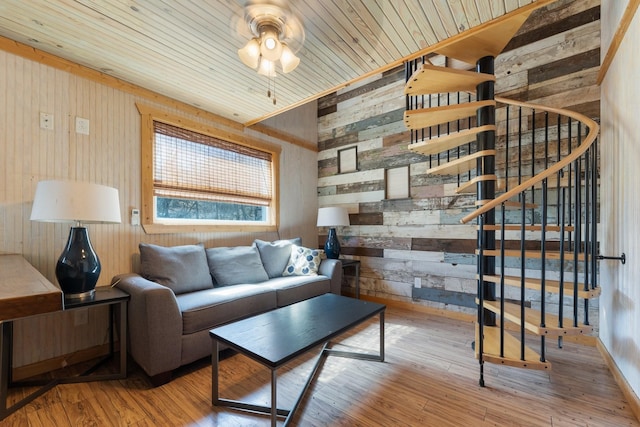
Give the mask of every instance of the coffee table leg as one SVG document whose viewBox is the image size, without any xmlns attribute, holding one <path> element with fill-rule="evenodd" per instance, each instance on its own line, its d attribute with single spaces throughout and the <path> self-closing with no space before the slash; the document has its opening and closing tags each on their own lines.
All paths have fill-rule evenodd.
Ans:
<svg viewBox="0 0 640 427">
<path fill-rule="evenodd" d="M 272 369 L 271 382 L 271 426 L 276 427 L 277 423 L 277 378 L 276 369 Z"/>
<path fill-rule="evenodd" d="M 385 343 L 385 339 L 384 334 L 385 336 L 384 326 L 385 322 L 384 321 L 384 310 L 380 312 L 380 361 L 384 363 L 385 355 L 384 351 Z"/>
<path fill-rule="evenodd" d="M 219 376 L 219 365 L 218 342 L 216 339 L 212 339 L 212 404 L 216 406 L 219 402 L 218 378 Z"/>
</svg>

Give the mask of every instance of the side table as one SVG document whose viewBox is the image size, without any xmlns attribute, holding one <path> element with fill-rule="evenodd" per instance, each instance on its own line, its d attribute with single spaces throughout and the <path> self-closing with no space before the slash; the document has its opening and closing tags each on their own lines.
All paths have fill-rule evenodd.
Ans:
<svg viewBox="0 0 640 427">
<path fill-rule="evenodd" d="M 356 298 L 359 299 L 360 297 L 360 267 L 361 263 L 360 260 L 346 259 L 341 259 L 343 271 L 347 268 L 354 268 L 355 274 L 355 282 Z"/>
<path fill-rule="evenodd" d="M 79 375 L 63 378 L 57 378 L 50 380 L 28 380 L 16 382 L 12 380 L 13 332 L 13 320 L 1 321 L 0 348 L 0 420 L 2 420 L 49 390 L 59 384 L 120 379 L 126 378 L 127 372 L 127 304 L 130 298 L 128 294 L 119 289 L 110 287 L 98 287 L 93 298 L 84 300 L 76 299 L 64 299 L 63 306 L 63 311 L 105 305 L 109 305 L 109 354 L 90 368 Z M 119 315 L 119 335 L 120 349 L 119 372 L 103 374 L 90 375 L 99 367 L 114 356 L 114 327 L 116 323 L 116 315 Z M 38 386 L 39 388 L 10 407 L 7 407 L 8 388 L 13 386 Z"/>
</svg>

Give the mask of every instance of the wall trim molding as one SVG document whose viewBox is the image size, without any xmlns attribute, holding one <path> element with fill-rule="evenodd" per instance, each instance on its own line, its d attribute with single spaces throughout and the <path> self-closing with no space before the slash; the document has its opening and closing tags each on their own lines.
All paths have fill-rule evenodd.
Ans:
<svg viewBox="0 0 640 427">
<path fill-rule="evenodd" d="M 640 5 L 640 0 L 630 0 L 620 21 L 619 25 L 606 53 L 601 65 L 600 71 L 597 77 L 596 85 L 601 85 L 619 48 L 622 41 L 623 40 L 637 10 Z"/>
<path fill-rule="evenodd" d="M 615 361 L 602 341 L 598 337 L 597 342 L 597 347 L 605 362 L 626 399 L 629 406 L 636 418 L 640 421 L 640 399 L 634 391 L 618 367 Z"/>
<path fill-rule="evenodd" d="M 13 368 L 12 377 L 13 381 L 21 381 L 39 375 L 47 373 L 73 365 L 80 363 L 89 361 L 109 354 L 109 344 L 107 343 L 101 345 L 95 346 L 68 354 L 41 361 L 31 364 Z M 119 348 L 119 341 L 114 342 L 114 348 Z"/>
</svg>

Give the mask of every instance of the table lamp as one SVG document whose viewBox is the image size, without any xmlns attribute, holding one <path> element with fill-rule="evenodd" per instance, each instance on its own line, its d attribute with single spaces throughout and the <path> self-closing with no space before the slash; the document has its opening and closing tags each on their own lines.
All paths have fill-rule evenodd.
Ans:
<svg viewBox="0 0 640 427">
<path fill-rule="evenodd" d="M 68 223 L 74 224 L 70 230 L 68 241 L 57 263 L 55 271 L 57 279 L 66 298 L 77 299 L 91 299 L 95 292 L 95 287 L 101 271 L 101 265 L 97 255 L 92 247 L 87 230 L 82 224 L 93 223 L 121 223 L 118 189 L 92 183 L 58 180 L 40 181 L 37 185 L 30 219 L 34 221 Z"/>
<path fill-rule="evenodd" d="M 338 259 L 340 254 L 340 247 L 335 228 L 337 226 L 349 226 L 350 224 L 347 209 L 342 207 L 322 207 L 318 211 L 317 227 L 330 227 L 324 249 L 327 257 L 331 259 Z"/>
</svg>

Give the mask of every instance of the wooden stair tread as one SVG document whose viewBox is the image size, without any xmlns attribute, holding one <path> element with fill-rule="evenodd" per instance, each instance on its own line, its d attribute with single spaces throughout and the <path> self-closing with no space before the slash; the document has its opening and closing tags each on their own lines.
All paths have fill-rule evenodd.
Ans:
<svg viewBox="0 0 640 427">
<path fill-rule="evenodd" d="M 429 127 L 440 124 L 444 124 L 458 120 L 464 119 L 476 115 L 477 109 L 483 107 L 496 105 L 495 100 L 486 100 L 484 101 L 479 101 L 435 107 L 411 110 L 405 111 L 404 118 L 406 127 L 410 129 L 420 129 Z"/>
<path fill-rule="evenodd" d="M 434 154 L 446 151 L 476 140 L 476 135 L 485 131 L 496 131 L 496 125 L 483 125 L 485 126 L 476 127 L 436 137 L 416 143 L 410 144 L 408 148 L 411 150 L 425 155 Z"/>
<path fill-rule="evenodd" d="M 563 188 L 569 187 L 569 182 L 573 188 L 576 180 L 568 178 L 567 176 L 560 178 L 559 183 L 556 176 L 552 176 L 547 179 L 547 189 Z M 512 177 L 508 178 L 509 188 L 514 188 L 522 182 L 524 182 L 531 178 L 531 176 L 522 176 L 519 181 L 518 177 Z M 499 178 L 496 187 L 496 191 L 504 192 L 506 189 L 505 178 Z M 533 188 L 538 189 L 542 189 L 542 180 L 533 186 Z M 586 181 L 582 180 L 580 185 L 584 186 L 585 182 Z"/>
<path fill-rule="evenodd" d="M 474 64 L 480 59 L 487 56 L 497 57 L 503 50 L 529 16 L 532 10 L 526 10 L 521 13 L 511 15 L 503 19 L 499 22 L 492 22 L 491 25 L 481 26 L 483 28 L 475 28 L 466 35 L 463 33 L 453 42 L 435 50 L 436 52 L 446 56 L 460 60 L 469 64 Z"/>
<path fill-rule="evenodd" d="M 545 362 L 540 361 L 540 355 L 529 347 L 525 346 L 525 356 L 523 361 L 521 358 L 521 345 L 519 340 L 505 331 L 503 335 L 504 341 L 504 351 L 502 356 L 500 352 L 500 328 L 495 326 L 483 326 L 483 360 L 490 363 L 507 365 L 508 366 L 538 370 L 551 369 L 551 363 L 547 361 Z M 475 348 L 476 358 L 478 358 L 479 352 L 479 326 L 476 322 L 476 343 Z"/>
<path fill-rule="evenodd" d="M 507 201 L 502 204 L 498 206 L 500 207 L 504 206 L 505 209 L 518 209 L 522 207 L 522 205 L 520 202 L 512 201 Z M 491 199 L 487 200 L 479 200 L 474 203 L 475 206 L 481 206 L 491 201 Z M 536 204 L 529 203 L 525 203 L 525 209 L 534 209 L 538 207 L 538 205 Z"/>
<path fill-rule="evenodd" d="M 407 95 L 415 95 L 467 91 L 475 91 L 477 85 L 488 81 L 496 81 L 495 75 L 489 74 L 437 66 L 429 64 L 424 64 L 415 71 L 405 85 L 404 93 Z"/>
<path fill-rule="evenodd" d="M 485 156 L 496 155 L 496 150 L 483 150 L 448 162 L 444 164 L 437 166 L 427 170 L 427 174 L 449 175 L 462 174 L 476 167 L 477 163 L 477 159 Z"/>
<path fill-rule="evenodd" d="M 600 287 L 594 289 L 584 290 L 584 283 L 578 283 L 578 297 L 585 299 L 590 299 L 599 297 L 601 291 Z M 560 281 L 548 279 L 545 280 L 545 289 L 547 292 L 558 293 L 560 292 Z M 525 278 L 525 288 L 530 289 L 541 291 L 541 279 L 535 278 Z M 504 276 L 504 281 L 505 285 L 514 286 L 521 286 L 521 278 L 517 276 Z M 564 296 L 573 295 L 573 283 L 565 280 L 563 284 L 564 292 Z M 485 281 L 499 284 L 501 280 L 499 275 L 483 275 L 484 282 Z M 479 275 L 475 277 L 479 279 Z"/>
<path fill-rule="evenodd" d="M 484 181 L 494 181 L 497 179 L 496 175 L 481 175 L 474 178 L 468 181 L 462 183 L 455 191 L 455 193 L 460 194 L 474 194 L 477 190 L 477 183 Z"/>
<path fill-rule="evenodd" d="M 541 254 L 540 250 L 525 250 L 525 258 L 539 259 L 541 258 Z M 504 252 L 506 257 L 515 257 L 519 258 L 521 253 L 520 249 L 505 249 Z M 546 251 L 546 258 L 549 260 L 560 260 L 560 251 Z M 500 256 L 500 249 L 493 250 L 484 250 L 484 256 Z M 564 258 L 565 262 L 573 261 L 574 257 L 574 252 L 570 251 L 565 251 Z M 584 253 L 578 253 L 578 261 L 584 261 Z M 476 254 L 478 254 L 478 250 L 476 250 Z"/>
<path fill-rule="evenodd" d="M 521 225 L 517 224 L 505 224 L 504 228 L 506 232 L 507 231 L 521 231 Z M 542 225 L 525 225 L 525 231 L 542 231 Z M 484 229 L 486 230 L 501 231 L 503 227 L 499 224 L 494 225 L 484 225 Z M 557 232 L 561 231 L 561 225 L 546 225 L 546 231 Z M 565 232 L 573 232 L 575 227 L 566 225 L 564 226 Z"/>
<path fill-rule="evenodd" d="M 545 326 L 540 326 L 540 311 L 531 308 L 525 307 L 525 312 L 524 325 L 525 329 L 534 334 L 540 336 L 551 336 L 555 337 L 571 335 L 578 335 L 593 332 L 593 326 L 580 324 L 576 327 L 572 326 L 572 320 L 565 318 L 563 320 L 563 327 L 559 327 L 558 324 L 560 318 L 556 315 L 548 313 L 545 314 Z M 504 305 L 504 319 L 512 322 L 520 326 L 522 325 L 521 312 L 521 305 L 505 302 Z M 489 301 L 485 300 L 482 306 L 500 316 L 500 301 Z"/>
</svg>

